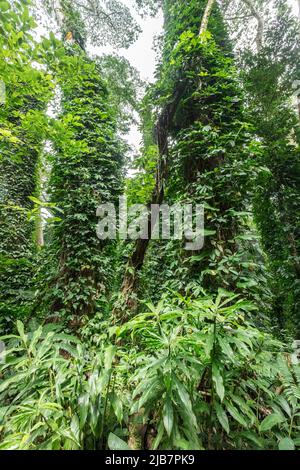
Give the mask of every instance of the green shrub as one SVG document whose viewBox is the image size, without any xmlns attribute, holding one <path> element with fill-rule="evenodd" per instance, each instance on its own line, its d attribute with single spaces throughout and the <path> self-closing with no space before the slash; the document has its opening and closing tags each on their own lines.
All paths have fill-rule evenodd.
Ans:
<svg viewBox="0 0 300 470">
<path fill-rule="evenodd" d="M 300 411 L 300 368 L 298 364 L 292 364 L 289 353 L 284 351 L 284 345 L 267 333 L 258 330 L 249 319 L 254 305 L 220 289 L 216 298 L 204 297 L 194 300 L 178 296 L 174 299 L 160 301 L 157 306 L 147 303 L 147 311 L 134 317 L 124 325 L 109 327 L 108 322 L 99 320 L 95 339 L 89 324 L 85 331 L 85 345 L 76 337 L 60 333 L 54 325 L 46 325 L 26 334 L 22 322 L 17 323 L 18 335 L 11 335 L 0 338 L 7 343 L 6 360 L 0 367 L 0 429 L 1 449 L 122 449 L 139 446 L 143 448 L 162 449 L 291 449 L 299 447 Z M 88 342 L 86 332 L 91 334 Z"/>
</svg>

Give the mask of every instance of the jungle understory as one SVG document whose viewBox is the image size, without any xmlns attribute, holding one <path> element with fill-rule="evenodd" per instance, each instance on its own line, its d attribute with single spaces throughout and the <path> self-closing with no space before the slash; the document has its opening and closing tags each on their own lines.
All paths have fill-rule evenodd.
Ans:
<svg viewBox="0 0 300 470">
<path fill-rule="evenodd" d="M 300 17 L 295 0 L 0 0 L 0 450 L 300 450 Z M 133 48 L 147 24 L 162 19 L 161 33 L 153 38 L 156 61 L 153 81 L 146 81 L 125 52 Z M 133 146 L 129 140 L 133 128 L 137 137 Z"/>
</svg>

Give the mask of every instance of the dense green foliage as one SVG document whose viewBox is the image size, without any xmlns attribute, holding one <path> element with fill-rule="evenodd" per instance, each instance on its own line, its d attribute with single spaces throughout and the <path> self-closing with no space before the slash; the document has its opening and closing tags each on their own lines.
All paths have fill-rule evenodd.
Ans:
<svg viewBox="0 0 300 470">
<path fill-rule="evenodd" d="M 158 41 L 156 82 L 145 87 L 136 69 L 124 57 L 115 53 L 90 58 L 89 44 L 128 47 L 136 38 L 140 29 L 129 8 L 116 0 L 49 1 L 0 1 L 0 92 L 5 89 L 0 108 L 0 348 L 0 400 L 0 450 L 158 449 L 201 450 L 292 450 L 300 448 L 300 366 L 294 341 L 299 339 L 300 265 L 299 248 L 299 115 L 294 102 L 300 62 L 297 21 L 284 0 L 273 0 L 269 8 L 259 0 L 214 1 L 207 25 L 199 35 L 208 0 L 136 0 L 135 7 L 141 15 L 154 15 L 160 8 L 164 15 L 164 31 Z M 183 240 L 142 240 L 99 239 L 97 235 L 97 207 L 104 202 L 118 207 L 120 195 L 126 195 L 129 204 L 203 204 L 205 245 L 201 250 L 186 251 Z M 124 138 L 138 121 L 143 141 L 138 155 L 134 155 Z M 46 37 L 39 37 L 33 17 L 38 18 L 42 10 L 56 26 Z M 250 16 L 258 28 L 247 21 Z"/>
<path fill-rule="evenodd" d="M 295 327 L 299 330 L 300 282 L 299 248 L 299 224 L 300 204 L 299 181 L 300 176 L 299 157 L 299 117 L 291 105 L 296 90 L 300 67 L 300 55 L 298 35 L 299 25 L 290 12 L 285 2 L 278 0 L 276 4 L 276 11 L 266 23 L 264 44 L 259 54 L 244 50 L 243 56 L 244 82 L 249 101 L 250 118 L 263 145 L 263 151 L 260 157 L 260 162 L 264 169 L 259 176 L 254 204 L 255 217 L 262 237 L 263 245 L 269 258 L 270 268 L 274 278 L 273 290 L 274 298 L 274 312 L 281 327 L 289 328 L 292 332 Z"/>
<path fill-rule="evenodd" d="M 159 81 L 149 93 L 163 106 L 174 105 L 173 114 L 169 117 L 168 130 L 171 140 L 168 151 L 168 176 L 165 184 L 166 200 L 171 203 L 181 202 L 202 203 L 205 209 L 205 245 L 201 253 L 187 253 L 180 242 L 157 246 L 157 265 L 155 253 L 150 252 L 150 267 L 151 275 L 161 276 L 161 293 L 168 287 L 185 292 L 197 294 L 203 288 L 215 292 L 218 287 L 240 291 L 244 294 L 263 301 L 264 296 L 257 282 L 263 282 L 262 267 L 256 264 L 261 257 L 258 247 L 252 245 L 256 237 L 253 226 L 250 207 L 255 181 L 261 170 L 258 160 L 262 150 L 255 137 L 251 123 L 247 122 L 243 103 L 244 97 L 240 87 L 229 44 L 229 40 L 218 11 L 213 17 L 212 30 L 217 28 L 216 43 L 208 31 L 203 38 L 197 36 L 194 31 L 198 23 L 193 24 L 189 19 L 201 14 L 199 3 L 191 3 L 188 8 L 180 2 L 175 2 L 170 10 L 164 48 L 166 56 L 162 62 Z M 191 29 L 181 34 L 179 40 L 173 24 L 180 25 L 187 21 Z M 164 256 L 165 270 L 161 269 L 160 258 Z M 166 52 L 172 47 L 171 56 Z M 157 292 L 157 286 L 153 284 L 153 290 Z"/>
<path fill-rule="evenodd" d="M 35 250 L 34 245 L 34 224 L 27 215 L 33 208 L 32 196 L 36 196 L 37 190 L 37 170 L 47 124 L 45 112 L 53 90 L 53 85 L 49 75 L 38 67 L 40 47 L 34 40 L 31 33 L 34 23 L 30 16 L 25 1 L 20 7 L 17 15 L 5 1 L 1 6 L 1 13 L 0 60 L 1 66 L 0 79 L 5 84 L 6 96 L 4 103 L 0 105 L 0 183 L 1 224 L 0 233 L 0 274 L 1 290 L 0 299 L 1 321 L 12 314 L 14 318 L 26 312 L 26 302 L 30 293 L 28 282 L 32 275 L 32 258 Z"/>
<path fill-rule="evenodd" d="M 121 327 L 113 327 L 105 334 L 106 324 L 97 323 L 103 334 L 91 336 L 88 344 L 83 346 L 77 338 L 56 332 L 47 326 L 25 334 L 23 324 L 18 323 L 18 333 L 9 337 L 7 363 L 1 367 L 4 378 L 0 386 L 1 399 L 10 404 L 1 408 L 3 441 L 1 449 L 101 449 L 108 444 L 112 449 L 136 448 L 139 437 L 139 446 L 167 449 L 229 449 L 237 447 L 243 449 L 288 449 L 300 445 L 298 437 L 300 400 L 300 365 L 290 367 L 281 351 L 284 346 L 256 328 L 244 317 L 252 305 L 221 290 L 214 302 L 211 298 L 164 300 L 156 306 L 149 304 L 149 309 Z M 133 415 L 140 431 L 138 438 L 131 434 L 128 447 L 124 441 L 130 428 L 129 416 Z M 93 342 L 99 346 L 94 351 Z"/>
<path fill-rule="evenodd" d="M 49 182 L 49 192 L 52 203 L 58 203 L 62 211 L 61 220 L 55 225 L 50 246 L 56 260 L 53 274 L 46 288 L 45 296 L 49 296 L 53 311 L 66 319 L 70 315 L 81 316 L 95 313 L 95 304 L 98 298 L 105 293 L 108 281 L 112 276 L 112 260 L 105 242 L 100 243 L 95 230 L 97 222 L 96 211 L 100 202 L 117 202 L 122 186 L 122 171 L 123 155 L 121 143 L 116 136 L 113 107 L 109 105 L 109 97 L 106 86 L 99 77 L 100 69 L 83 54 L 71 50 L 70 55 L 60 62 L 59 81 L 63 98 L 61 103 L 62 111 L 60 119 L 54 126 L 53 140 L 55 147 L 52 169 Z M 113 245 L 109 248 L 113 251 Z"/>
</svg>

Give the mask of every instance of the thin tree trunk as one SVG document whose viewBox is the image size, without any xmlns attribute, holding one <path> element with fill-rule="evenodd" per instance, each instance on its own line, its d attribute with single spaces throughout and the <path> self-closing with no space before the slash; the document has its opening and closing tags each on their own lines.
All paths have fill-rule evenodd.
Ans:
<svg viewBox="0 0 300 470">
<path fill-rule="evenodd" d="M 37 217 L 35 225 L 35 234 L 36 244 L 38 248 L 38 249 L 43 247 L 44 245 L 44 240 L 43 219 L 42 207 L 41 204 L 38 208 L 38 210 Z M 37 174 L 38 186 L 37 190 L 39 199 L 42 199 L 43 176 L 42 167 L 42 161 L 40 161 L 38 165 Z M 43 159 L 42 155 L 40 158 Z"/>
<path fill-rule="evenodd" d="M 257 29 L 256 40 L 257 52 L 260 52 L 262 48 L 263 44 L 264 21 L 263 17 L 257 10 L 254 5 L 253 0 L 242 0 L 248 7 L 250 11 L 252 16 L 257 20 Z"/>
<path fill-rule="evenodd" d="M 63 29 L 64 21 L 64 14 L 62 5 L 60 0 L 53 0 L 53 9 L 55 16 L 56 21 L 59 28 L 61 30 Z"/>
<path fill-rule="evenodd" d="M 38 248 L 42 248 L 44 245 L 44 240 L 43 223 L 42 208 L 40 207 L 39 209 L 38 216 L 36 224 L 36 243 Z"/>
<path fill-rule="evenodd" d="M 128 262 L 121 289 L 121 308 L 118 307 L 113 310 L 113 316 L 122 322 L 126 321 L 128 312 L 134 312 L 137 307 L 136 301 L 132 298 L 132 293 L 136 290 L 139 272 L 143 266 L 146 253 L 149 243 L 151 239 L 153 230 L 159 218 L 159 213 L 156 213 L 154 218 L 151 212 L 151 205 L 159 205 L 163 202 L 164 196 L 164 185 L 168 169 L 168 136 L 169 126 L 175 113 L 179 101 L 183 92 L 184 86 L 181 85 L 173 95 L 173 99 L 160 114 L 156 127 L 156 138 L 159 151 L 159 158 L 157 166 L 155 187 L 153 191 L 151 199 L 148 204 L 148 235 L 147 239 L 137 239 L 134 251 Z"/>
<path fill-rule="evenodd" d="M 199 31 L 199 36 L 201 36 L 207 30 L 208 26 L 209 19 L 215 2 L 215 0 L 208 0 L 206 7 L 201 23 Z"/>
</svg>

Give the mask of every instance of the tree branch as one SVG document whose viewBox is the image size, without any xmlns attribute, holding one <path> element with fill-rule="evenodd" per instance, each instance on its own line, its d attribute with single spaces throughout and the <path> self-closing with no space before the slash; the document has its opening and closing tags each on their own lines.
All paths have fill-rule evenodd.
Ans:
<svg viewBox="0 0 300 470">
<path fill-rule="evenodd" d="M 209 19 L 212 11 L 213 5 L 214 7 L 215 0 L 208 0 L 201 23 L 199 32 L 199 36 L 200 36 L 207 30 Z"/>
<path fill-rule="evenodd" d="M 263 44 L 264 21 L 264 20 L 262 16 L 256 9 L 254 5 L 253 0 L 242 0 L 243 3 L 247 5 L 250 11 L 252 16 L 257 20 L 257 32 L 256 39 L 257 51 L 260 52 L 262 48 Z"/>
<path fill-rule="evenodd" d="M 251 17 L 253 15 L 236 15 L 238 16 L 228 17 L 224 17 L 224 20 L 229 21 L 235 20 L 238 19 L 246 19 Z"/>
</svg>

